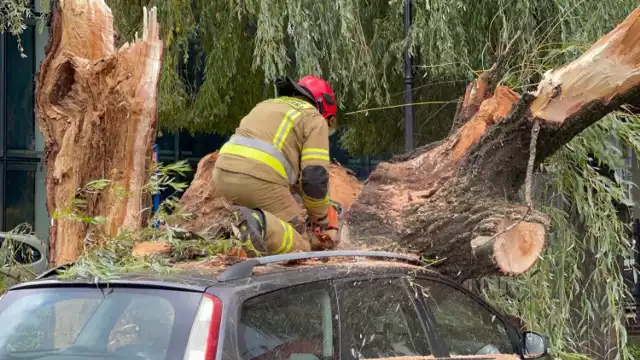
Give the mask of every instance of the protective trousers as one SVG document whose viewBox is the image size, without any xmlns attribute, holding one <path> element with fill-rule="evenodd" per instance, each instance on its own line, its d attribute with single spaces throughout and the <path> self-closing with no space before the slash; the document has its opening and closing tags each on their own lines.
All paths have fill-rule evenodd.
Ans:
<svg viewBox="0 0 640 360">
<path fill-rule="evenodd" d="M 294 198 L 290 190 L 287 186 L 266 181 L 246 174 L 224 170 L 216 167 L 213 171 L 212 181 L 215 187 L 224 198 L 230 203 L 252 209 L 261 209 L 266 221 L 266 238 L 264 239 L 268 253 L 273 254 L 286 253 L 296 251 L 310 251 L 310 244 L 306 234 L 302 235 L 291 225 L 299 216 L 302 210 L 301 206 Z"/>
</svg>

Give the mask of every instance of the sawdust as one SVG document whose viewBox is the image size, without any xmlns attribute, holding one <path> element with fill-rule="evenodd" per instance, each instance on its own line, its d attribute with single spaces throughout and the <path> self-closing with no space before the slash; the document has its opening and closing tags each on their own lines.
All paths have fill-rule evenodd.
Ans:
<svg viewBox="0 0 640 360">
<path fill-rule="evenodd" d="M 218 156 L 217 152 L 206 155 L 199 161 L 193 181 L 180 200 L 184 212 L 191 214 L 190 218 L 179 226 L 192 232 L 224 232 L 229 222 L 230 215 L 228 211 L 228 204 L 217 192 L 215 185 L 212 180 L 212 173 Z"/>
<path fill-rule="evenodd" d="M 219 269 L 221 272 L 224 268 L 221 259 L 216 259 L 208 261 L 196 261 L 180 263 L 174 265 L 173 267 L 179 269 L 187 270 L 204 269 Z"/>
<path fill-rule="evenodd" d="M 246 260 L 246 255 L 242 251 L 238 257 L 236 252 L 233 251 L 228 254 L 218 255 L 212 258 L 202 261 L 190 261 L 177 263 L 172 267 L 179 269 L 193 270 L 198 269 L 205 269 L 216 270 L 220 272 L 224 270 L 230 266 L 236 263 Z"/>
<path fill-rule="evenodd" d="M 327 259 L 311 259 L 298 261 L 290 263 L 279 263 L 269 264 L 265 266 L 258 266 L 254 268 L 254 274 L 260 275 L 280 271 L 284 271 L 294 269 L 307 269 L 326 266 L 337 267 L 350 267 L 354 268 L 358 267 L 371 268 L 404 268 L 414 270 L 419 270 L 424 269 L 423 267 L 399 261 L 387 261 L 361 257 L 334 257 Z M 231 253 L 226 255 L 219 255 L 203 261 L 191 261 L 178 263 L 172 266 L 177 269 L 188 270 L 200 270 L 205 269 L 217 272 L 221 272 L 225 270 L 230 266 L 246 259 L 246 254 Z"/>
<path fill-rule="evenodd" d="M 362 189 L 362 183 L 347 169 L 337 164 L 332 163 L 329 168 L 330 172 L 330 189 L 331 199 L 341 204 L 346 210 L 350 208 Z"/>
</svg>

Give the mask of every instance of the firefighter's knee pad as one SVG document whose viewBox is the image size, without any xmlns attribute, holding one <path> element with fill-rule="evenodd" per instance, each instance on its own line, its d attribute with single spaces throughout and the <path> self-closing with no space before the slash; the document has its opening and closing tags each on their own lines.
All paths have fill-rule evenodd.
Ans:
<svg viewBox="0 0 640 360">
<path fill-rule="evenodd" d="M 303 192 L 307 197 L 315 199 L 323 199 L 328 193 L 329 174 L 323 166 L 313 165 L 303 168 L 301 175 L 301 183 Z"/>
</svg>

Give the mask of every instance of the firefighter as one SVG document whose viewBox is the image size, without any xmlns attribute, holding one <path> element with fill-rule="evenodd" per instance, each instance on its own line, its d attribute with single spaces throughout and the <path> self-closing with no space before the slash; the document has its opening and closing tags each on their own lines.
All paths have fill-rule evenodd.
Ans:
<svg viewBox="0 0 640 360">
<path fill-rule="evenodd" d="M 302 209 L 294 197 L 292 190 L 300 195 L 312 224 L 331 239 L 336 236 L 338 218 L 336 210 L 331 204 L 328 188 L 329 138 L 336 130 L 337 105 L 335 96 L 329 84 L 323 79 L 308 74 L 297 83 L 286 77 L 276 79 L 277 97 L 259 103 L 243 118 L 231 139 L 220 149 L 213 173 L 213 181 L 220 194 L 232 204 L 231 210 L 234 219 L 233 230 L 235 236 L 243 242 L 250 241 L 256 251 L 262 255 L 314 250 L 327 247 L 316 238 L 307 236 L 305 220 L 299 217 Z"/>
</svg>

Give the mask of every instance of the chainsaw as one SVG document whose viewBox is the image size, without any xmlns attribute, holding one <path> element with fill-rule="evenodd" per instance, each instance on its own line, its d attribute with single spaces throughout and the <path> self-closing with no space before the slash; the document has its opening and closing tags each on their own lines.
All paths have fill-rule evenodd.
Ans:
<svg viewBox="0 0 640 360">
<path fill-rule="evenodd" d="M 323 248 L 334 249 L 340 241 L 340 235 L 342 226 L 345 216 L 345 209 L 340 203 L 330 200 L 330 205 L 336 212 L 330 212 L 329 216 L 333 216 L 338 217 L 329 223 L 337 224 L 337 226 L 333 226 L 326 229 L 322 229 L 321 227 L 316 225 L 312 225 L 312 232 L 315 237 L 319 240 Z M 309 219 L 307 216 L 307 221 L 309 224 Z"/>
</svg>

